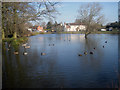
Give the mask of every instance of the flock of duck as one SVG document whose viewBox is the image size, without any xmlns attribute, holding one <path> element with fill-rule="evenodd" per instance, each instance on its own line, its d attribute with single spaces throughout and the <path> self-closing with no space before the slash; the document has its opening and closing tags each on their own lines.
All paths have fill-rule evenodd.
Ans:
<svg viewBox="0 0 120 90">
<path fill-rule="evenodd" d="M 25 43 L 21 45 L 23 46 L 23 47 L 27 49 L 31 48 L 29 47 L 31 46 L 27 44 L 29 43 Z M 23 52 L 23 55 L 27 55 L 28 54 L 25 50 L 25 52 Z M 41 55 L 46 55 L 46 53 L 42 52 L 41 51 Z M 16 50 L 14 53 L 15 55 L 19 54 Z M 84 55 L 87 55 L 88 54 L 86 50 L 84 53 Z M 49 44 L 49 46 L 55 46 L 55 44 Z M 91 50 L 89 53 L 90 54 L 94 54 Z M 83 56 L 83 55 L 79 53 L 78 56 Z M 103 45 L 102 47 L 104 48 L 106 46 Z M 97 48 L 94 47 L 93 49 L 95 50 Z M 107 43 L 107 41 L 104 42 Z M 68 41 L 70 41 L 69 39 Z M 64 39 L 64 41 L 65 41 L 65 40 Z"/>
<path fill-rule="evenodd" d="M 89 53 L 90 54 L 94 54 L 91 50 Z M 82 54 L 78 54 L 78 56 L 84 56 Z M 85 50 L 84 54 L 87 55 L 87 52 Z M 106 46 L 103 45 L 102 47 L 104 48 Z M 95 50 L 97 48 L 92 48 Z M 107 43 L 107 41 L 104 42 Z"/>
<path fill-rule="evenodd" d="M 30 47 L 31 46 L 27 44 L 29 43 L 25 43 L 21 45 L 26 49 L 29 49 Z M 15 51 L 14 54 L 17 55 L 20 53 L 17 51 Z M 25 52 L 23 52 L 23 55 L 27 55 L 28 54 L 25 50 Z M 41 55 L 46 55 L 46 53 L 42 52 L 41 51 Z M 56 44 L 49 44 L 49 46 L 54 46 Z"/>
<path fill-rule="evenodd" d="M 27 44 L 29 43 L 24 43 L 26 44 L 22 44 L 23 47 L 27 49 L 31 47 Z M 24 53 L 23 51 L 23 55 L 26 55 L 29 54 L 25 51 Z M 16 50 L 14 53 L 15 55 L 19 54 Z"/>
</svg>

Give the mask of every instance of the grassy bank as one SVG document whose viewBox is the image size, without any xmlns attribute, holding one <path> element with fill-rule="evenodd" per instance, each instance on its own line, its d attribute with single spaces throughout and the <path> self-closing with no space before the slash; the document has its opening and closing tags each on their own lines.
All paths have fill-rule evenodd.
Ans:
<svg viewBox="0 0 120 90">
<path fill-rule="evenodd" d="M 68 31 L 64 32 L 66 31 L 60 32 L 52 32 L 48 31 L 50 32 L 31 32 L 29 36 L 34 36 L 40 34 L 85 34 L 87 32 L 83 31 Z M 92 34 L 120 34 L 120 31 L 117 29 L 113 29 L 113 31 L 94 31 L 90 33 Z"/>
<path fill-rule="evenodd" d="M 91 32 L 91 34 L 120 34 L 120 30 L 119 32 L 117 31 L 93 31 L 95 32 Z M 75 31 L 77 32 L 60 32 L 57 34 L 85 34 L 85 32 L 79 32 Z"/>
<path fill-rule="evenodd" d="M 2 42 L 12 42 L 16 41 L 19 42 L 23 42 L 29 39 L 26 37 L 22 37 L 20 38 L 8 38 L 2 39 Z"/>
<path fill-rule="evenodd" d="M 33 36 L 41 34 L 52 34 L 52 32 L 33 32 L 29 35 L 32 36 Z"/>
<path fill-rule="evenodd" d="M 91 34 L 120 34 L 120 31 L 97 31 L 95 32 L 91 32 Z"/>
<path fill-rule="evenodd" d="M 6 42 L 11 43 L 14 45 L 18 45 L 28 40 L 28 37 L 27 36 L 23 37 L 14 39 L 16 38 L 8 38 L 2 39 L 2 42 Z M 85 32 L 75 31 L 77 32 L 33 32 L 28 36 L 33 36 L 41 34 L 85 34 Z M 119 33 L 116 29 L 115 31 L 99 31 L 91 32 L 91 34 L 120 34 L 120 30 Z"/>
<path fill-rule="evenodd" d="M 27 41 L 29 39 L 26 37 L 23 37 L 19 38 L 15 38 L 17 39 L 13 38 L 8 38 L 2 39 L 3 44 L 2 42 L 4 48 L 4 46 L 6 41 L 9 45 L 13 46 L 13 47 L 16 51 L 17 49 L 21 43 L 23 43 Z"/>
</svg>

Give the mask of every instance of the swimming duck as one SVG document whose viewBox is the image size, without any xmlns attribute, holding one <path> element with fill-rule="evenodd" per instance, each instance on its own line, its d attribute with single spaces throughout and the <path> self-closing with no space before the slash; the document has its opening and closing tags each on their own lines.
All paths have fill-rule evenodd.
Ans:
<svg viewBox="0 0 120 90">
<path fill-rule="evenodd" d="M 26 43 L 21 45 L 25 47 L 27 44 L 28 43 Z"/>
<path fill-rule="evenodd" d="M 90 54 L 93 54 L 93 52 L 90 52 Z"/>
<path fill-rule="evenodd" d="M 30 48 L 30 46 L 25 46 L 25 48 Z"/>
<path fill-rule="evenodd" d="M 18 52 L 16 51 L 13 53 L 16 55 L 18 55 Z"/>
<path fill-rule="evenodd" d="M 92 48 L 95 49 L 97 48 Z"/>
<path fill-rule="evenodd" d="M 103 47 L 104 49 L 104 44 Z"/>
<path fill-rule="evenodd" d="M 87 55 L 87 52 L 85 50 L 84 54 Z"/>
<path fill-rule="evenodd" d="M 107 41 L 104 42 L 107 43 Z"/>
<path fill-rule="evenodd" d="M 41 55 L 46 55 L 46 53 L 41 53 Z"/>
<path fill-rule="evenodd" d="M 23 55 L 27 55 L 29 53 L 25 52 L 24 51 Z"/>
<path fill-rule="evenodd" d="M 78 56 L 82 56 L 82 54 L 78 54 Z"/>
<path fill-rule="evenodd" d="M 12 46 L 10 45 L 9 43 L 8 47 Z"/>
</svg>

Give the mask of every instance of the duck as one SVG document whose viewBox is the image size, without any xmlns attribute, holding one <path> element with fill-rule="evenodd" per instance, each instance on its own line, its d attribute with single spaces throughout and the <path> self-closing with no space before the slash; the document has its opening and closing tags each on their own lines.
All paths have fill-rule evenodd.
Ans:
<svg viewBox="0 0 120 90">
<path fill-rule="evenodd" d="M 16 51 L 13 53 L 16 55 L 20 54 Z"/>
<path fill-rule="evenodd" d="M 24 51 L 23 55 L 27 55 L 29 53 L 25 52 Z"/>
<path fill-rule="evenodd" d="M 30 46 L 25 46 L 25 48 L 30 48 Z"/>
<path fill-rule="evenodd" d="M 8 47 L 12 46 L 10 45 L 9 43 Z"/>
<path fill-rule="evenodd" d="M 85 50 L 84 54 L 87 55 L 87 52 Z"/>
<path fill-rule="evenodd" d="M 82 54 L 78 54 L 78 56 L 82 56 Z"/>
<path fill-rule="evenodd" d="M 92 48 L 95 49 L 97 48 Z"/>
<path fill-rule="evenodd" d="M 107 41 L 104 42 L 107 43 Z"/>
<path fill-rule="evenodd" d="M 28 43 L 26 43 L 21 45 L 25 47 L 27 44 Z"/>
<path fill-rule="evenodd" d="M 103 47 L 104 49 L 104 44 Z"/>
<path fill-rule="evenodd" d="M 93 54 L 93 52 L 90 52 L 90 54 Z"/>
<path fill-rule="evenodd" d="M 41 53 L 41 55 L 46 55 L 46 53 Z"/>
</svg>

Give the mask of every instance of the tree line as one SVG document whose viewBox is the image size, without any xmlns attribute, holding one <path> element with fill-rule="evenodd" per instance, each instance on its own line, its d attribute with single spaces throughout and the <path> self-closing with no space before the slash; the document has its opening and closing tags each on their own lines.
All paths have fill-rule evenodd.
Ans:
<svg viewBox="0 0 120 90">
<path fill-rule="evenodd" d="M 120 23 L 116 21 L 117 22 L 109 23 L 110 24 L 106 25 L 106 28 L 110 28 L 110 27 L 118 29 L 120 29 Z"/>
<path fill-rule="evenodd" d="M 32 24 L 29 22 L 33 21 L 31 22 L 35 21 L 36 22 L 43 19 L 44 18 L 49 18 L 47 19 L 55 18 L 56 14 L 58 14 L 58 11 L 56 9 L 56 5 L 58 5 L 58 2 L 50 2 L 47 0 L 42 0 L 42 2 L 3 2 L 2 5 L 2 32 L 3 38 L 6 37 L 13 36 L 14 38 L 21 37 L 26 33 L 27 33 L 26 27 L 28 27 Z M 79 24 L 83 23 L 85 24 L 87 29 L 86 30 L 85 36 L 87 39 L 87 35 L 91 33 L 91 32 L 96 30 L 102 27 L 102 25 L 105 21 L 104 15 L 105 14 L 101 13 L 102 9 L 102 6 L 98 3 L 90 3 L 83 5 L 80 6 L 79 10 L 78 8 L 78 15 L 75 21 L 75 23 L 79 23 Z M 47 25 L 47 29 L 53 30 L 51 29 L 53 29 L 57 31 L 62 31 L 63 29 L 63 28 L 59 23 L 58 25 L 56 21 L 54 24 L 54 25 L 50 22 L 48 22 Z"/>
<path fill-rule="evenodd" d="M 46 29 L 46 30 L 50 31 L 54 30 L 56 32 L 60 32 L 64 31 L 64 27 L 62 23 L 57 23 L 57 22 L 56 20 L 53 24 L 51 21 L 49 21 L 46 26 L 47 26 Z"/>
</svg>

